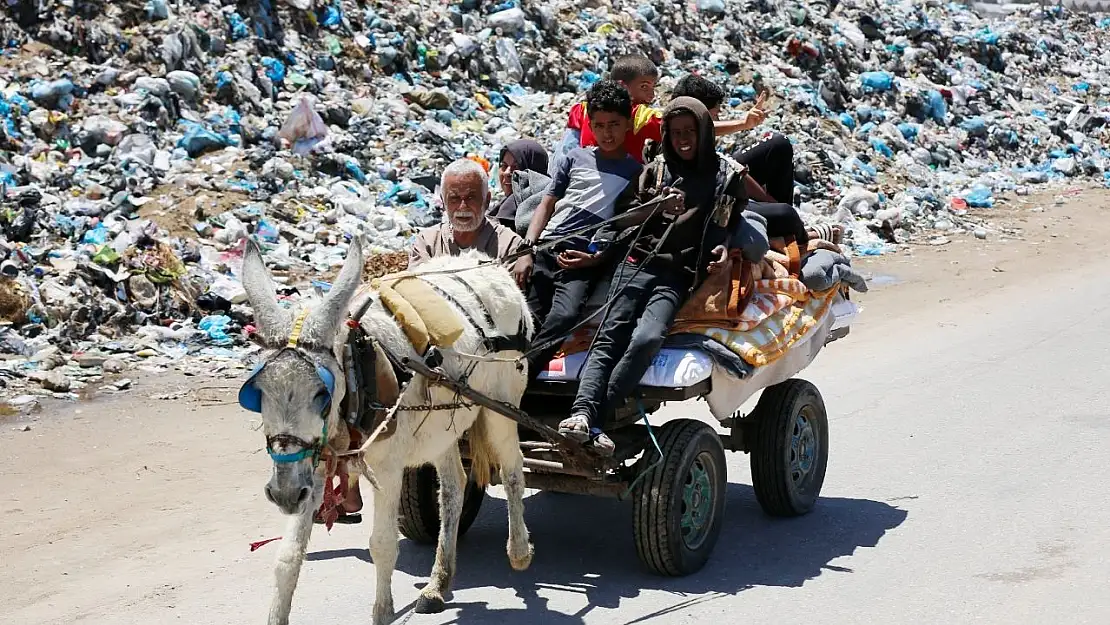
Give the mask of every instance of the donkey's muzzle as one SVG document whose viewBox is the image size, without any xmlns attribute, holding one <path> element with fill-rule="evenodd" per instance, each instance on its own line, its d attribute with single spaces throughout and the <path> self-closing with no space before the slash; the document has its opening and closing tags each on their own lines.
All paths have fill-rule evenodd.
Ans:
<svg viewBox="0 0 1110 625">
<path fill-rule="evenodd" d="M 295 471 L 292 475 L 284 472 L 276 472 L 265 487 L 265 493 L 268 499 L 286 514 L 292 515 L 300 513 L 310 498 L 312 491 L 311 484 L 306 484 Z"/>
</svg>

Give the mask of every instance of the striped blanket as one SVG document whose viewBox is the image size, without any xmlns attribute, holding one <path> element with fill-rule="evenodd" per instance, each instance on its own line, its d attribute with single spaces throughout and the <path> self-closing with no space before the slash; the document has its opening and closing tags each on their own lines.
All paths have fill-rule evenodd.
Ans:
<svg viewBox="0 0 1110 625">
<path fill-rule="evenodd" d="M 681 331 L 705 335 L 724 345 L 748 363 L 757 367 L 766 366 L 778 360 L 795 344 L 807 336 L 823 319 L 832 303 L 838 288 L 820 292 L 808 292 L 798 298 L 796 287 L 805 288 L 798 280 L 791 278 L 758 282 L 751 304 L 746 309 L 740 324 L 732 328 L 698 327 L 685 326 Z M 770 287 L 763 282 L 797 282 L 786 290 L 782 284 L 772 287 L 767 292 L 760 289 Z"/>
</svg>

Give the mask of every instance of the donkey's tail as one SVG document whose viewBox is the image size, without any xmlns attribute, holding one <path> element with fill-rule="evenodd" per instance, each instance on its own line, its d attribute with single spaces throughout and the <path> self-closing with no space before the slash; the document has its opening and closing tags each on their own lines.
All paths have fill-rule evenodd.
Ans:
<svg viewBox="0 0 1110 625">
<path fill-rule="evenodd" d="M 489 485 L 495 465 L 496 454 L 491 443 L 487 423 L 488 416 L 483 409 L 468 432 L 468 440 L 471 463 L 471 477 L 478 486 L 483 488 Z"/>
</svg>

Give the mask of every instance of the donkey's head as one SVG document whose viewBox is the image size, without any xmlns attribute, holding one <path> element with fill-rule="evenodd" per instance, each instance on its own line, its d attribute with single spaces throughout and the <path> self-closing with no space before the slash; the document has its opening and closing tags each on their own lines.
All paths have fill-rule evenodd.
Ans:
<svg viewBox="0 0 1110 625">
<path fill-rule="evenodd" d="M 256 244 L 248 239 L 243 263 L 242 280 L 249 301 L 253 309 L 259 340 L 269 351 L 239 391 L 239 404 L 248 410 L 261 413 L 268 451 L 274 462 L 273 474 L 265 489 L 268 498 L 288 515 L 303 512 L 316 485 L 313 477 L 329 435 L 338 425 L 338 406 L 345 391 L 345 378 L 334 349 L 337 332 L 347 315 L 349 302 L 358 288 L 363 264 L 360 246 L 356 238 L 352 243 L 339 276 L 322 302 L 314 308 L 291 311 L 279 305 L 274 284 Z"/>
</svg>

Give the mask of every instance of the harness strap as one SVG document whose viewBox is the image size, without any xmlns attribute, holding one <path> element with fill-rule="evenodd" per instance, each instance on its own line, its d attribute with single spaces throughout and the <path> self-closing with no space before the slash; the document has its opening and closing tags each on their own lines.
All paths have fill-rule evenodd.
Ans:
<svg viewBox="0 0 1110 625">
<path fill-rule="evenodd" d="M 296 348 L 299 341 L 300 336 L 302 332 L 304 323 L 306 318 L 309 313 L 309 309 L 307 307 L 300 310 L 294 320 L 292 330 L 287 343 L 287 348 Z"/>
<path fill-rule="evenodd" d="M 435 284 L 425 280 L 433 290 L 457 308 L 461 313 L 475 329 L 488 352 L 516 351 L 525 352 L 528 348 L 528 342 L 523 330 L 523 323 L 515 336 L 506 336 L 498 334 L 490 336 L 481 325 L 474 319 L 463 305 L 453 296 Z M 452 276 L 472 294 L 478 302 L 483 315 L 492 328 L 496 327 L 494 320 L 478 294 L 467 284 L 456 277 Z"/>
<path fill-rule="evenodd" d="M 510 336 L 498 335 L 483 337 L 490 352 L 515 351 L 525 352 L 530 347 L 525 332 L 524 320 L 522 318 L 516 334 Z M 480 296 L 471 285 L 460 278 L 454 273 L 449 276 L 468 291 L 477 301 L 485 319 L 491 328 L 496 328 L 496 324 L 488 308 Z"/>
</svg>

